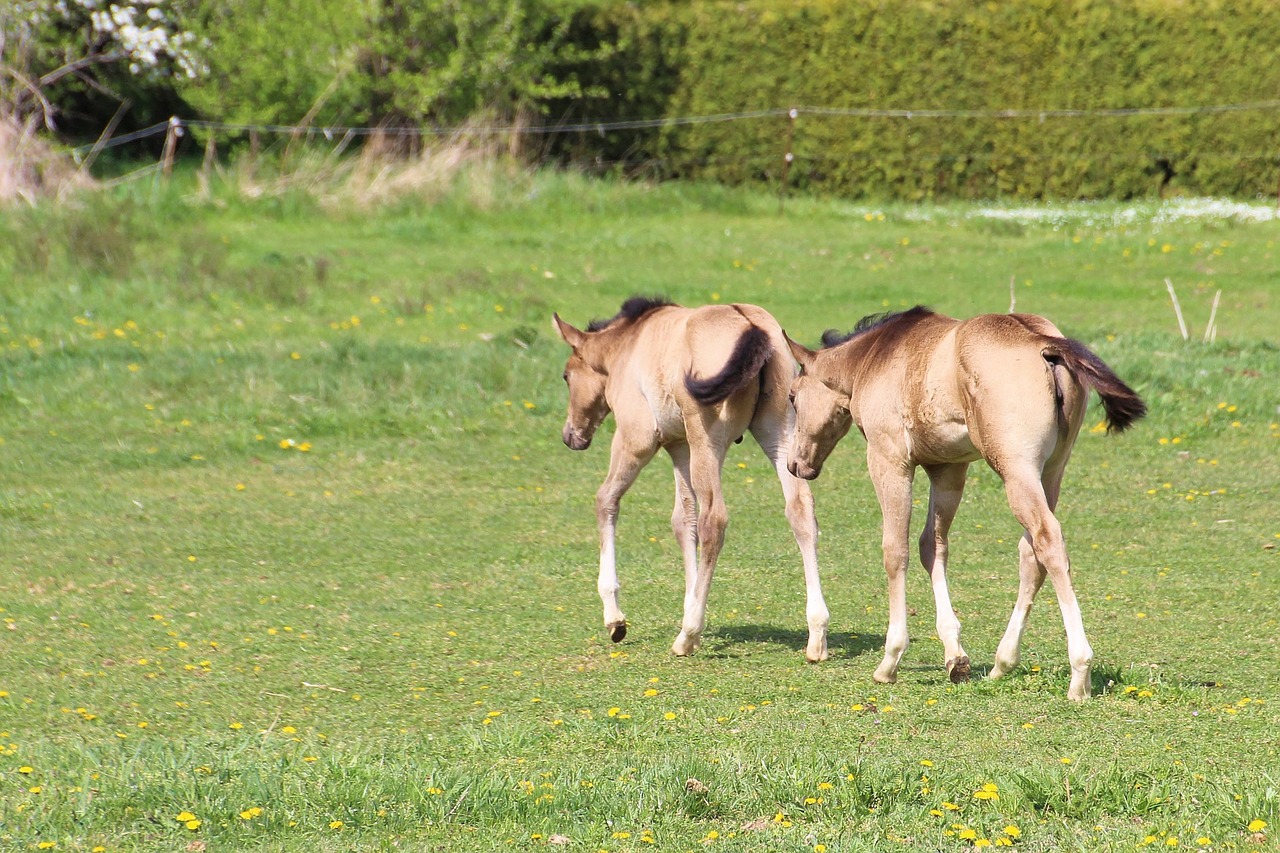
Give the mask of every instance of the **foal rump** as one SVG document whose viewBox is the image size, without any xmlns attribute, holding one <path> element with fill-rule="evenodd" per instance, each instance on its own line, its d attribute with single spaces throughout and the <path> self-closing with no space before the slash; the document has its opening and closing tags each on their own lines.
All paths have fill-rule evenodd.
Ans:
<svg viewBox="0 0 1280 853">
<path fill-rule="evenodd" d="M 757 377 L 774 352 L 772 343 L 767 332 L 753 324 L 738 339 L 733 350 L 723 368 L 716 374 L 706 377 L 695 377 L 692 372 L 686 374 L 684 384 L 687 391 L 701 405 L 712 405 L 720 403 L 747 385 Z"/>
<path fill-rule="evenodd" d="M 1108 432 L 1122 432 L 1147 413 L 1146 405 L 1137 393 L 1119 378 L 1106 363 L 1079 341 L 1068 338 L 1051 338 L 1041 351 L 1041 355 L 1052 365 L 1060 365 L 1066 368 L 1078 382 L 1098 393 L 1104 409 Z"/>
</svg>

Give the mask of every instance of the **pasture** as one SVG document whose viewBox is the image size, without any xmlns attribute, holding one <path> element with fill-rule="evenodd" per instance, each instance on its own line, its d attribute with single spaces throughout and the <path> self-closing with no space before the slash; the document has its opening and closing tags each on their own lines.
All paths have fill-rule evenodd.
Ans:
<svg viewBox="0 0 1280 853">
<path fill-rule="evenodd" d="M 788 200 L 705 187 L 623 185 L 549 174 L 472 174 L 437 202 L 334 211 L 297 195 L 191 201 L 192 186 L 126 188 L 84 206 L 5 211 L 0 231 L 0 848 L 90 851 L 597 850 L 1113 850 L 1153 849 L 1274 850 L 1280 833 L 1280 516 L 1276 509 L 1280 464 L 1280 225 L 1186 204 L 1047 206 L 1015 218 L 1000 210 Z M 1003 679 L 951 686 L 943 669 L 927 578 L 913 555 L 907 587 L 911 641 L 896 685 L 873 684 L 887 621 L 878 514 L 858 435 L 845 438 L 815 482 L 823 588 L 831 611 L 830 660 L 805 663 L 804 578 L 772 470 L 750 440 L 730 449 L 724 477 L 729 523 L 698 654 L 673 658 L 684 580 L 670 527 L 672 479 L 666 458 L 656 459 L 622 502 L 617 561 L 630 632 L 614 646 L 601 625 L 593 496 L 605 472 L 610 421 L 587 453 L 563 446 L 565 348 L 550 326 L 552 310 L 574 324 L 612 315 L 630 294 L 662 294 L 686 305 L 740 301 L 766 306 L 794 339 L 814 346 L 822 330 L 921 302 L 953 316 L 1008 310 L 1012 276 L 1019 310 L 1043 314 L 1094 350 L 1146 399 L 1151 414 L 1122 436 L 1102 435 L 1095 401 L 1067 469 L 1059 511 L 1094 657 L 1093 700 L 1070 703 L 1064 629 L 1050 590 L 1040 592 L 1018 669 Z M 976 676 L 989 669 L 1017 590 L 1017 529 L 994 473 L 974 464 L 952 533 L 949 580 Z M 1180 338 L 1163 280 L 1176 284 L 1192 339 Z M 1200 342 L 1215 292 L 1222 289 L 1216 343 Z M 917 535 L 927 479 L 916 477 Z"/>
</svg>

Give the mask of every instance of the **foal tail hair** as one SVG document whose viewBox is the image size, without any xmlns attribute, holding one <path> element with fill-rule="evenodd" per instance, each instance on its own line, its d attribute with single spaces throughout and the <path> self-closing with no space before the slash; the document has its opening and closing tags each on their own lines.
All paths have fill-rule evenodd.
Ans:
<svg viewBox="0 0 1280 853">
<path fill-rule="evenodd" d="M 696 379 L 691 372 L 686 374 L 685 387 L 692 397 L 702 405 L 713 405 L 723 401 L 755 379 L 774 352 L 768 333 L 753 325 L 739 339 L 725 366 L 714 376 Z"/>
<path fill-rule="evenodd" d="M 1063 364 L 1078 381 L 1099 394 L 1105 413 L 1108 432 L 1121 432 L 1145 415 L 1148 409 L 1140 396 L 1117 376 L 1105 362 L 1083 344 L 1073 339 L 1061 338 L 1056 339 L 1042 350 L 1043 357 L 1049 362 Z"/>
</svg>

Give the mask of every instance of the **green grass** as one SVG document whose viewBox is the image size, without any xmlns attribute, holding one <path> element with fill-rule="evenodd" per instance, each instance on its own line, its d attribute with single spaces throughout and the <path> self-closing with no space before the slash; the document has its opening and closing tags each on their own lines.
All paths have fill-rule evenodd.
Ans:
<svg viewBox="0 0 1280 853">
<path fill-rule="evenodd" d="M 184 188 L 127 188 L 83 206 L 6 211 L 0 224 L 0 848 L 73 850 L 762 850 L 968 850 L 981 838 L 1026 850 L 1275 849 L 1280 815 L 1276 484 L 1280 477 L 1275 225 L 1217 217 L 1165 222 L 1154 204 L 1118 225 L 1119 204 L 1064 208 L 1043 224 L 989 219 L 972 207 L 865 206 L 762 196 L 707 187 L 617 185 L 551 174 L 509 174 L 507 185 L 460 185 L 440 203 L 332 211 L 303 196 L 190 202 Z M 575 323 L 610 314 L 631 293 L 663 293 L 681 302 L 750 301 L 766 306 L 803 342 L 869 313 L 923 302 L 954 315 L 1007 310 L 1012 275 L 1020 310 L 1042 313 L 1094 348 L 1150 402 L 1151 415 L 1124 436 L 1083 433 L 1067 476 L 1061 513 L 1096 662 L 1094 701 L 1069 704 L 1063 629 L 1050 591 L 1040 597 L 1018 672 L 999 682 L 947 683 L 923 571 L 909 578 L 912 643 L 898 685 L 872 684 L 886 618 L 877 511 L 855 436 L 845 440 L 816 484 L 824 587 L 833 615 L 830 661 L 804 664 L 803 580 L 770 471 L 750 442 L 732 450 L 725 474 L 731 520 L 699 655 L 673 659 L 683 579 L 670 529 L 670 467 L 658 459 L 623 503 L 619 565 L 631 633 L 612 647 L 600 626 L 592 497 L 607 464 L 607 435 L 582 455 L 561 446 L 563 348 L 549 328 L 553 309 Z M 975 465 L 953 534 L 952 592 L 976 666 L 986 670 L 1016 593 L 1016 528 L 994 473 Z M 1164 278 L 1176 284 L 1194 340 L 1179 339 Z M 1215 346 L 1198 342 L 1216 290 L 1223 290 Z"/>
</svg>

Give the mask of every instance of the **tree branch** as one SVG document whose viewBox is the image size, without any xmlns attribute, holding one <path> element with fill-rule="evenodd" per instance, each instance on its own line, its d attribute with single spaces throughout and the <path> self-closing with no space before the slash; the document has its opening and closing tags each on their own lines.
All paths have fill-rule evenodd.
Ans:
<svg viewBox="0 0 1280 853">
<path fill-rule="evenodd" d="M 46 128 L 54 131 L 54 108 L 52 104 L 44 95 L 37 82 L 31 80 L 14 68 L 4 65 L 0 69 L 12 76 L 18 82 L 22 89 L 15 96 L 13 100 L 12 109 L 15 116 L 21 115 L 21 107 L 28 97 L 33 97 L 38 101 Z"/>
<path fill-rule="evenodd" d="M 91 54 L 64 65 L 59 68 L 49 72 L 41 77 L 36 81 L 38 88 L 43 89 L 55 83 L 67 75 L 75 73 L 83 69 L 94 65 L 107 64 L 123 58 L 128 54 L 121 51 L 114 51 L 109 53 L 101 53 Z"/>
</svg>

